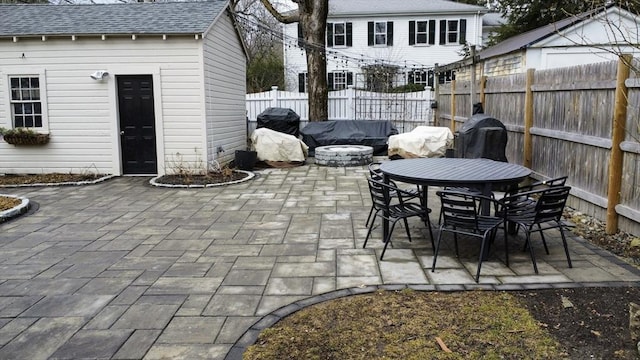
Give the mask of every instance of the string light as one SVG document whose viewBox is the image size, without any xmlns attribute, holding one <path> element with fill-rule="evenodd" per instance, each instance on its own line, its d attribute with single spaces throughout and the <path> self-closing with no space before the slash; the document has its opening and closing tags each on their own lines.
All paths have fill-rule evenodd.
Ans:
<svg viewBox="0 0 640 360">
<path fill-rule="evenodd" d="M 253 34 L 268 34 L 271 39 L 276 39 L 282 41 L 284 48 L 289 49 L 299 48 L 302 54 L 315 51 L 324 53 L 324 59 L 334 59 L 337 63 L 341 62 L 346 67 L 350 61 L 362 68 L 363 67 L 394 67 L 407 69 L 410 63 L 412 69 L 429 70 L 433 70 L 434 66 L 422 64 L 416 61 L 410 60 L 403 60 L 399 62 L 387 61 L 362 54 L 353 54 L 346 50 L 338 50 L 315 44 L 308 43 L 302 39 L 284 34 L 283 32 L 243 16 L 235 13 L 236 23 L 243 27 L 244 31 Z"/>
</svg>

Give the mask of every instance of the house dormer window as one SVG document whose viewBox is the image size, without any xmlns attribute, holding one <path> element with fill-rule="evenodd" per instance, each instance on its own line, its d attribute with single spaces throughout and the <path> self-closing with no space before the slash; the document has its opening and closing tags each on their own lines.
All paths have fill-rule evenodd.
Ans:
<svg viewBox="0 0 640 360">
<path fill-rule="evenodd" d="M 441 20 L 439 25 L 440 29 L 440 44 L 464 44 L 466 41 L 466 21 L 464 18 L 459 20 Z"/>
<path fill-rule="evenodd" d="M 352 46 L 352 22 L 337 22 L 335 23 L 327 23 L 327 47 L 348 47 Z"/>
<path fill-rule="evenodd" d="M 436 40 L 436 20 L 426 20 L 424 21 L 409 21 L 409 45 L 423 44 L 424 45 L 431 45 L 435 44 Z"/>
<path fill-rule="evenodd" d="M 368 22 L 368 46 L 393 46 L 393 22 L 372 22 Z"/>
</svg>

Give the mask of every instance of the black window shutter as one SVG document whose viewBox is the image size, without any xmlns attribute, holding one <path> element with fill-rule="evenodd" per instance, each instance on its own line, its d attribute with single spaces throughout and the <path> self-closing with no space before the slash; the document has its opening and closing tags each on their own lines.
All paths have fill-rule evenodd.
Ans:
<svg viewBox="0 0 640 360">
<path fill-rule="evenodd" d="M 416 22 L 414 21 L 409 21 L 409 45 L 414 45 L 415 43 L 415 30 Z"/>
<path fill-rule="evenodd" d="M 346 25 L 346 46 L 351 47 L 352 45 L 352 24 L 351 22 L 347 22 Z"/>
<path fill-rule="evenodd" d="M 327 41 L 327 47 L 333 47 L 334 42 L 333 35 L 333 23 L 327 23 L 327 35 L 326 33 Z"/>
<path fill-rule="evenodd" d="M 442 44 L 446 44 L 446 35 L 447 31 L 446 27 L 447 23 L 446 20 L 440 20 L 440 35 L 439 44 L 444 45 Z"/>
<path fill-rule="evenodd" d="M 304 91 L 305 93 L 305 73 L 299 73 L 298 76 L 299 88 L 299 92 L 303 93 Z"/>
<path fill-rule="evenodd" d="M 393 44 L 393 22 L 389 21 L 388 23 L 387 21 L 387 46 L 392 46 Z"/>
<path fill-rule="evenodd" d="M 347 72 L 347 85 L 353 85 L 353 72 Z"/>
<path fill-rule="evenodd" d="M 434 72 L 433 70 L 429 70 L 427 76 L 427 84 L 429 87 L 433 87 L 434 85 Z"/>
<path fill-rule="evenodd" d="M 368 22 L 368 46 L 373 46 L 374 44 L 374 22 Z"/>
<path fill-rule="evenodd" d="M 436 32 L 436 21 L 434 20 L 429 20 L 428 29 L 428 44 L 432 44 L 431 45 L 435 44 Z"/>
<path fill-rule="evenodd" d="M 414 76 L 414 72 L 412 71 L 411 70 L 408 74 L 408 76 L 407 83 L 412 84 L 415 82 Z"/>
<path fill-rule="evenodd" d="M 328 80 L 327 82 L 329 91 L 334 90 L 334 74 L 332 73 L 328 73 Z"/>
<path fill-rule="evenodd" d="M 460 19 L 459 28 L 460 26 L 459 33 L 459 43 L 461 44 L 465 44 L 466 42 L 466 19 Z"/>
<path fill-rule="evenodd" d="M 298 47 L 303 47 L 304 45 L 304 38 L 301 24 L 298 21 L 297 26 Z"/>
</svg>

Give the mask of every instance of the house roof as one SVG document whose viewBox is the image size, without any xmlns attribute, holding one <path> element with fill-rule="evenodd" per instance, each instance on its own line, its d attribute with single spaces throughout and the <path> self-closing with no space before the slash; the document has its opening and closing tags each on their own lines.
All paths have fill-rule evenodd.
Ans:
<svg viewBox="0 0 640 360">
<path fill-rule="evenodd" d="M 493 12 L 489 12 L 485 14 L 484 14 L 482 19 L 483 23 L 483 26 L 488 27 L 496 27 L 501 25 L 505 23 L 506 19 L 503 17 L 501 13 Z"/>
<path fill-rule="evenodd" d="M 465 4 L 452 1 L 440 0 L 330 0 L 329 5 L 329 16 L 333 17 L 344 16 L 366 16 L 377 15 L 381 16 L 406 14 L 413 15 L 417 15 L 427 13 L 448 13 L 452 14 L 465 13 L 484 13 L 488 11 L 485 7 Z"/>
<path fill-rule="evenodd" d="M 566 28 L 585 20 L 597 13 L 604 10 L 606 8 L 599 8 L 573 16 L 567 18 L 526 32 L 509 38 L 495 45 L 482 50 L 477 54 L 480 59 L 485 59 L 500 55 L 509 53 L 517 50 L 526 48 L 561 31 Z"/>
<path fill-rule="evenodd" d="M 228 5 L 228 0 L 211 0 L 196 2 L 173 2 L 109 4 L 67 5 L 30 5 L 0 4 L 0 36 L 78 35 L 141 34 L 201 34 L 205 32 L 217 17 Z"/>
</svg>

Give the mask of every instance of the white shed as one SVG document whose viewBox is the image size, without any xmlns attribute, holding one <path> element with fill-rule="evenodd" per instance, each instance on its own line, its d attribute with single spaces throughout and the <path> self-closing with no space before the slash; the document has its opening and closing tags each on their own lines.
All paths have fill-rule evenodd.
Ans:
<svg viewBox="0 0 640 360">
<path fill-rule="evenodd" d="M 567 18 L 509 38 L 495 45 L 482 50 L 477 55 L 477 70 L 480 75 L 495 76 L 523 73 L 528 69 L 540 70 L 610 61 L 618 58 L 618 55 L 624 53 L 637 54 L 640 35 L 639 20 L 638 16 L 611 3 L 610 5 L 572 16 Z M 456 69 L 456 79 L 468 79 L 471 75 L 469 58 L 461 61 L 443 66 L 442 70 Z"/>
<path fill-rule="evenodd" d="M 0 5 L 0 128 L 26 127 L 51 136 L 47 145 L 16 146 L 0 140 L 0 173 L 84 172 L 89 169 L 104 174 L 163 174 L 175 172 L 178 167 L 203 168 L 211 161 L 225 162 L 232 159 L 234 150 L 246 149 L 245 77 L 246 52 L 230 11 L 228 1 L 213 0 L 204 2 L 148 3 L 73 5 Z"/>
</svg>

